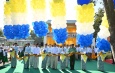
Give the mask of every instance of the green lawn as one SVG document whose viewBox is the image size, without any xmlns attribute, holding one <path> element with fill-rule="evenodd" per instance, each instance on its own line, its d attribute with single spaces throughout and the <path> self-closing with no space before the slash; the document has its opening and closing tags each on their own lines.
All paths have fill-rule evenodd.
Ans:
<svg viewBox="0 0 115 73">
<path fill-rule="evenodd" d="M 23 69 L 23 65 L 22 61 L 18 61 L 18 63 L 16 69 L 14 69 L 10 68 L 10 64 L 7 64 L 6 67 L 2 68 L 4 67 L 0 67 L 0 73 L 102 73 L 104 72 L 97 71 L 97 62 L 95 61 L 88 61 L 87 64 L 87 71 L 85 72 L 81 70 L 81 61 L 76 61 L 75 68 L 74 72 L 73 70 L 72 72 L 68 67 L 65 71 L 61 71 L 60 68 L 60 61 L 58 65 L 58 70 L 53 70 L 50 68 L 49 68 L 46 70 L 42 70 L 41 65 L 41 60 L 39 63 L 39 69 L 35 69 L 31 68 L 26 70 L 27 69 Z M 110 64 L 106 63 L 105 64 L 105 72 L 103 73 L 115 73 L 115 65 Z"/>
</svg>

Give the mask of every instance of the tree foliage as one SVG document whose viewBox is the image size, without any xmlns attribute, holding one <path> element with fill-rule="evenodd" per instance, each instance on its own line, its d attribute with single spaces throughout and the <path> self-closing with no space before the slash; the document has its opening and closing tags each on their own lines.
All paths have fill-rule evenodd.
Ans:
<svg viewBox="0 0 115 73">
<path fill-rule="evenodd" d="M 100 30 L 99 26 L 101 25 L 103 14 L 104 16 L 104 10 L 101 8 L 100 7 L 97 13 L 95 13 L 95 18 L 94 25 L 93 25 L 95 30 L 94 35 L 95 39 L 97 36 L 97 34 Z"/>
<path fill-rule="evenodd" d="M 29 37 L 35 41 L 34 43 L 39 43 L 39 44 L 43 43 L 43 37 L 37 37 L 35 33 L 34 35 L 33 29 L 30 33 L 31 36 Z"/>
</svg>

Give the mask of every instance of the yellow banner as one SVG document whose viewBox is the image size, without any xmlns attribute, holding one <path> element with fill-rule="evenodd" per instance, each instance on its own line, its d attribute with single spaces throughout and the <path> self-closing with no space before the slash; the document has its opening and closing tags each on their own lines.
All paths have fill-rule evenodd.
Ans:
<svg viewBox="0 0 115 73">
<path fill-rule="evenodd" d="M 62 61 L 63 63 L 66 57 L 63 53 L 62 55 L 61 53 L 60 58 Z"/>
<path fill-rule="evenodd" d="M 87 58 L 88 58 L 85 54 L 80 56 L 82 57 L 82 58 L 85 63 L 87 62 Z"/>
</svg>

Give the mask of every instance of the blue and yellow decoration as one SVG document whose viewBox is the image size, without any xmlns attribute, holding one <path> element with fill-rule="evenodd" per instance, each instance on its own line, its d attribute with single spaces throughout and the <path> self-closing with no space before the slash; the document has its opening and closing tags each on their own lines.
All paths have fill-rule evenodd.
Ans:
<svg viewBox="0 0 115 73">
<path fill-rule="evenodd" d="M 33 23 L 32 21 L 33 25 L 34 32 L 37 36 L 38 37 L 42 37 L 47 35 L 48 31 L 48 24 L 46 22 L 46 1 L 44 0 L 32 0 L 31 3 L 31 5 L 33 13 Z"/>
<path fill-rule="evenodd" d="M 77 42 L 80 46 L 84 48 L 85 47 L 87 47 L 91 45 L 92 43 L 93 35 L 94 31 L 93 27 L 94 21 L 94 14 L 95 16 L 94 9 L 94 4 L 89 2 L 91 1 L 89 0 L 77 0 L 77 4 L 78 4 L 76 7 L 76 20 L 77 20 L 76 24 L 77 30 L 76 29 L 77 35 Z"/>
<path fill-rule="evenodd" d="M 28 37 L 29 35 L 29 24 L 27 24 L 27 18 L 26 13 L 27 15 L 26 11 L 27 12 L 26 0 L 9 0 L 11 1 L 6 1 L 5 6 L 4 4 L 4 9 L 5 21 L 5 25 L 3 30 L 4 34 L 5 35 L 7 39 L 24 39 Z"/>
<path fill-rule="evenodd" d="M 100 51 L 102 51 L 106 52 L 111 51 L 111 48 L 110 43 L 107 39 L 110 35 L 109 28 L 109 24 L 105 13 L 103 19 L 102 17 L 102 22 L 100 26 L 100 30 L 98 34 L 98 39 L 97 37 L 96 43 L 97 49 L 98 47 Z"/>
<path fill-rule="evenodd" d="M 68 36 L 66 26 L 67 28 L 66 21 L 66 17 L 65 19 L 66 13 L 66 11 L 65 0 L 52 0 L 50 4 L 51 8 L 50 6 L 51 9 L 50 9 L 52 17 L 51 27 L 52 27 L 53 38 L 58 44 L 62 44 L 65 43 L 66 40 Z"/>
</svg>

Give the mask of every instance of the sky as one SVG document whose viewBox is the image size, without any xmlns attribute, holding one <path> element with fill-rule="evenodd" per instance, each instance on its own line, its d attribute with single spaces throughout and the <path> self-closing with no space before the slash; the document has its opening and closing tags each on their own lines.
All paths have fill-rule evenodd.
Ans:
<svg viewBox="0 0 115 73">
<path fill-rule="evenodd" d="M 76 20 L 76 16 L 75 18 L 76 15 L 76 12 L 75 7 L 77 4 L 77 0 L 65 0 L 66 2 L 66 19 L 69 20 Z M 4 12 L 3 3 L 5 0 L 0 0 L 0 28 L 3 28 L 4 24 L 3 26 L 4 21 L 3 23 L 4 19 L 3 12 Z M 46 12 L 47 10 L 47 20 L 51 20 L 50 7 L 49 9 L 50 4 L 49 6 L 49 0 L 46 0 L 47 7 Z M 98 10 L 98 8 L 103 8 L 103 5 L 99 3 L 103 1 L 101 0 L 96 0 L 97 2 L 96 1 L 95 12 L 99 11 Z M 31 11 L 30 13 L 31 10 L 27 10 L 30 12 L 27 14 L 31 14 Z M 29 20 L 29 23 L 31 23 L 31 19 L 27 19 Z M 30 0 L 26 0 L 28 1 Z M 27 6 L 29 7 L 31 6 Z M 27 8 L 29 9 L 31 8 Z M 31 17 L 31 16 L 30 15 L 30 17 Z"/>
</svg>

